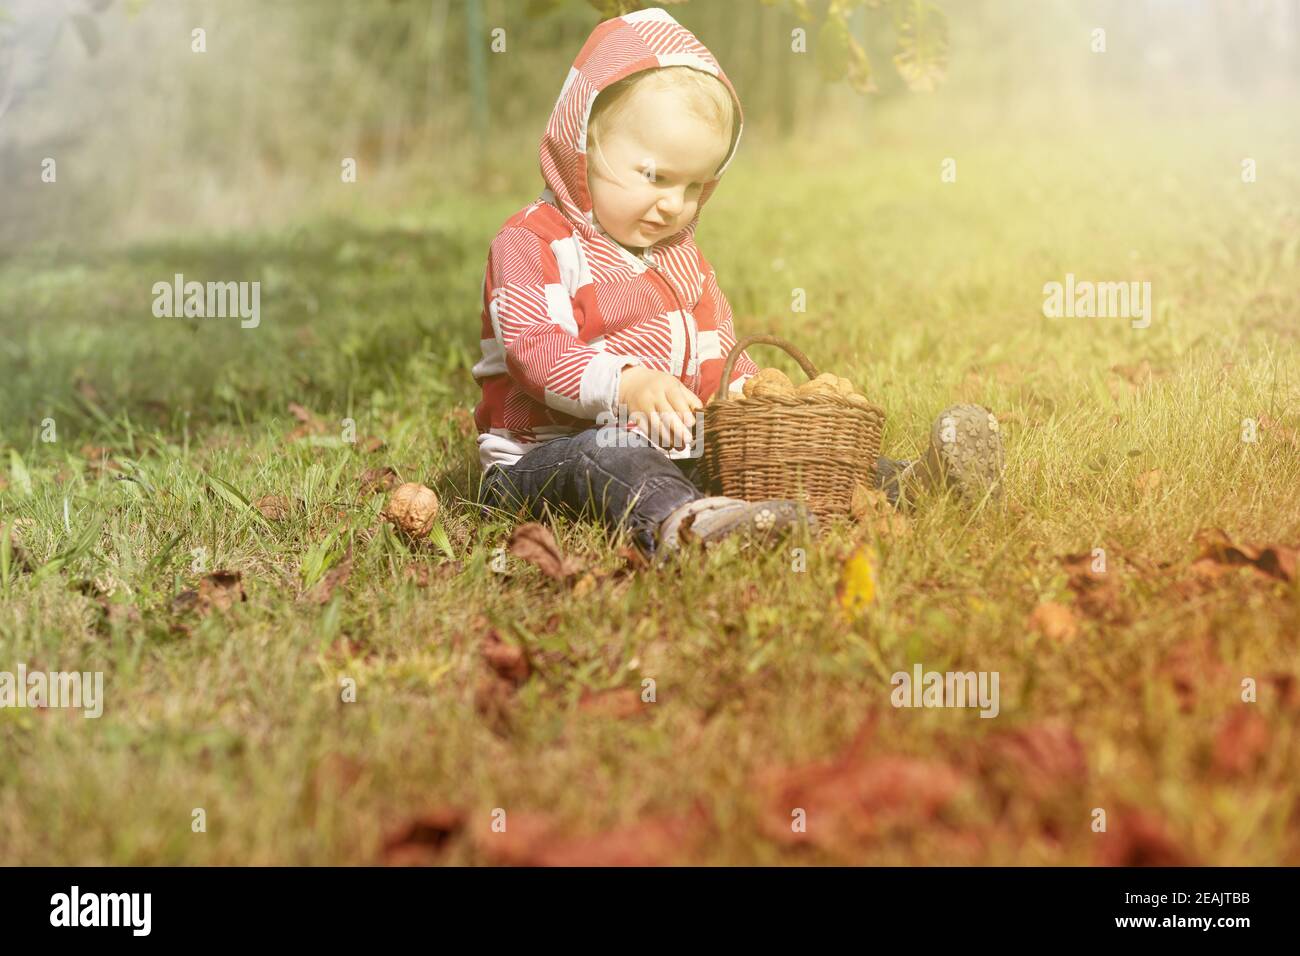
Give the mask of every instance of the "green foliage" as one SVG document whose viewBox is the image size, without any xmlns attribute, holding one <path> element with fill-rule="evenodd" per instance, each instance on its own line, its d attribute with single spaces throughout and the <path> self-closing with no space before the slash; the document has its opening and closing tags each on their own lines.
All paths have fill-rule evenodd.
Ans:
<svg viewBox="0 0 1300 956">
<path fill-rule="evenodd" d="M 927 0 L 832 0 L 814 5 L 810 0 L 790 0 L 791 7 L 802 22 L 817 25 L 817 52 L 819 68 L 824 79 L 831 82 L 843 80 L 860 93 L 876 92 L 870 59 L 855 35 L 852 21 L 866 11 L 889 13 L 889 21 L 878 16 L 864 17 L 870 29 L 878 29 L 891 22 L 896 38 L 896 49 L 892 61 L 901 79 L 913 92 L 933 92 L 946 76 L 948 49 L 947 18 L 943 11 Z"/>
</svg>

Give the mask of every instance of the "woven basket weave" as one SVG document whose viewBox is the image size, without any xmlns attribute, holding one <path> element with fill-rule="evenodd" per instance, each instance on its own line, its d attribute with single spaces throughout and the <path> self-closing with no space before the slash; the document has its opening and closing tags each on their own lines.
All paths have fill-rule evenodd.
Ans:
<svg viewBox="0 0 1300 956">
<path fill-rule="evenodd" d="M 756 334 L 739 341 L 726 357 L 718 393 L 705 408 L 704 471 L 720 486 L 722 495 L 750 500 L 787 499 L 804 501 L 820 521 L 848 515 L 855 483 L 862 482 L 870 486 L 881 445 L 884 411 L 870 402 L 865 409 L 840 395 L 768 396 L 740 398 L 729 394 L 728 385 L 735 361 L 748 346 L 761 343 L 778 346 L 795 359 L 811 381 L 820 373 L 804 353 L 782 338 L 767 334 Z"/>
</svg>

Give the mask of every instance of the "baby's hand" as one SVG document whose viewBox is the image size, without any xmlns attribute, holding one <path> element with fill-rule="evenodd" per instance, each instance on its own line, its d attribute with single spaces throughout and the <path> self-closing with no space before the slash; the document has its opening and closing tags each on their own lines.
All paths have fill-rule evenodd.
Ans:
<svg viewBox="0 0 1300 956">
<path fill-rule="evenodd" d="M 618 399 L 619 403 L 627 407 L 629 421 L 640 421 L 648 436 L 654 434 L 650 429 L 650 420 L 656 420 L 660 442 L 666 437 L 672 440 L 672 449 L 688 448 L 691 441 L 691 431 L 695 425 L 694 411 L 703 407 L 700 399 L 671 374 L 638 366 L 629 366 L 622 370 Z"/>
</svg>

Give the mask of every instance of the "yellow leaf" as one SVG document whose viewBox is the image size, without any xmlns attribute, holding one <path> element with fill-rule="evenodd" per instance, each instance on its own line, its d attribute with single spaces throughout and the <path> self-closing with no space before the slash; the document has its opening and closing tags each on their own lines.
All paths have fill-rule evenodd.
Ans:
<svg viewBox="0 0 1300 956">
<path fill-rule="evenodd" d="M 858 548 L 846 561 L 842 569 L 838 590 L 839 605 L 852 617 L 858 616 L 874 603 L 876 592 L 876 556 L 871 548 Z"/>
</svg>

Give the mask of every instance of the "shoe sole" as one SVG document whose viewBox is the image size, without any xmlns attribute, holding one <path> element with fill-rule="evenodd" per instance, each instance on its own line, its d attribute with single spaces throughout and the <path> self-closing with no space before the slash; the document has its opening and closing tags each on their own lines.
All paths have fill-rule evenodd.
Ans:
<svg viewBox="0 0 1300 956">
<path fill-rule="evenodd" d="M 817 517 L 799 503 L 786 500 L 767 500 L 749 503 L 743 508 L 736 509 L 736 515 L 704 535 L 696 535 L 690 526 L 685 527 L 683 537 L 687 540 L 696 541 L 708 548 L 725 539 L 739 535 L 748 542 L 766 543 L 800 527 L 806 527 L 811 534 L 817 531 Z"/>
<path fill-rule="evenodd" d="M 932 426 L 930 445 L 925 455 L 912 468 L 923 484 L 931 490 L 950 488 L 963 498 L 978 499 L 987 494 L 997 496 L 1001 490 L 1001 482 L 1005 461 L 1005 451 L 996 417 L 980 405 L 964 404 L 950 407 L 941 413 Z"/>
</svg>

